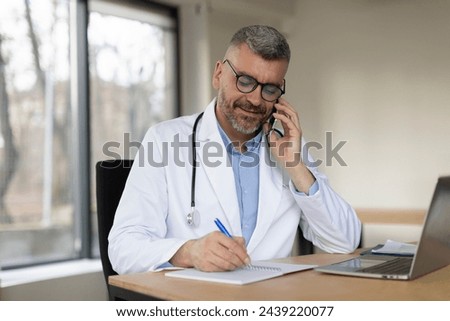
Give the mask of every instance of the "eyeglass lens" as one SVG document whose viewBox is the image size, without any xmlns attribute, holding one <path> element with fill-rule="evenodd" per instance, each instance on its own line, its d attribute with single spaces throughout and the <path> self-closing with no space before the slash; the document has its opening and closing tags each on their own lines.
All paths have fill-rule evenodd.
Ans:
<svg viewBox="0 0 450 321">
<path fill-rule="evenodd" d="M 261 95 L 263 99 L 267 101 L 272 102 L 278 99 L 284 92 L 282 89 L 272 84 L 262 84 L 252 77 L 247 75 L 239 75 L 235 70 L 227 58 L 224 62 L 227 62 L 234 74 L 236 78 L 236 86 L 239 91 L 243 93 L 249 93 L 253 91 L 261 84 Z"/>
</svg>

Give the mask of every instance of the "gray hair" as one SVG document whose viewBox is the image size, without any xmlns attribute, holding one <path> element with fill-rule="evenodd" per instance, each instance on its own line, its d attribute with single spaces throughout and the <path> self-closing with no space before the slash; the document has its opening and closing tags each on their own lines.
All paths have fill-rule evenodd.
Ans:
<svg viewBox="0 0 450 321">
<path fill-rule="evenodd" d="M 243 27 L 234 34 L 230 42 L 230 46 L 236 47 L 244 43 L 255 53 L 267 60 L 286 59 L 289 63 L 290 57 L 290 49 L 286 39 L 279 31 L 272 27 L 263 25 L 253 25 L 251 26 Z"/>
</svg>

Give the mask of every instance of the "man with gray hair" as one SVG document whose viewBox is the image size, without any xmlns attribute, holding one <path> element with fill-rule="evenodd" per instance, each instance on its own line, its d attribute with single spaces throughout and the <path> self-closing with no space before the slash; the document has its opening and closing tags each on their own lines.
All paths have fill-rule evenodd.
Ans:
<svg viewBox="0 0 450 321">
<path fill-rule="evenodd" d="M 291 252 L 298 225 L 306 239 L 324 251 L 343 253 L 352 252 L 359 244 L 361 225 L 354 211 L 330 186 L 326 177 L 315 168 L 307 165 L 314 162 L 303 148 L 304 142 L 298 113 L 290 103 L 282 97 L 286 89 L 285 77 L 290 59 L 290 48 L 284 36 L 273 27 L 256 25 L 242 28 L 233 36 L 223 59 L 216 62 L 212 80 L 217 96 L 202 113 L 170 120 L 153 126 L 147 133 L 131 170 L 109 237 L 109 256 L 114 269 L 120 274 L 156 270 L 168 267 L 193 267 L 206 271 L 234 270 L 255 260 L 264 260 L 289 256 Z M 274 122 L 279 122 L 283 133 L 273 128 Z"/>
</svg>

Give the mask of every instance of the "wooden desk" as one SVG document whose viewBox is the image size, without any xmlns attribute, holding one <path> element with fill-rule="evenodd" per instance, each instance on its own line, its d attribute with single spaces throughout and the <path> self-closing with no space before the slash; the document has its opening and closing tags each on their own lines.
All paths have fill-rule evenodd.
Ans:
<svg viewBox="0 0 450 321">
<path fill-rule="evenodd" d="M 450 300 L 450 265 L 444 268 L 411 281 L 382 280 L 323 274 L 312 270 L 291 274 L 276 278 L 242 286 L 199 281 L 178 279 L 165 277 L 163 272 L 153 272 L 109 277 L 112 295 L 117 299 L 134 300 L 154 299 L 159 300 L 170 300 L 227 301 L 231 300 L 240 301 L 276 301 L 305 300 L 309 301 L 346 300 L 365 300 L 376 301 L 405 300 Z M 323 265 L 340 261 L 356 255 L 324 254 L 315 254 L 289 258 L 279 261 L 291 263 Z"/>
</svg>

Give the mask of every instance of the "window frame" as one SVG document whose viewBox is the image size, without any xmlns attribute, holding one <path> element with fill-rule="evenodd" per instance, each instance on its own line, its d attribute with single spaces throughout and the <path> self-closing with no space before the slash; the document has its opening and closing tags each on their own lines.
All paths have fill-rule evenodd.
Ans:
<svg viewBox="0 0 450 321">
<path fill-rule="evenodd" d="M 77 0 L 70 3 L 74 6 L 70 11 L 71 21 L 77 25 L 70 26 L 72 31 L 77 33 L 71 36 L 71 66 L 74 77 L 71 89 L 73 130 L 74 148 L 74 154 L 80 157 L 78 164 L 74 164 L 74 210 L 76 219 L 74 225 L 76 242 L 75 246 L 79 253 L 79 258 L 93 258 L 98 256 L 93 253 L 93 224 L 91 206 L 91 189 L 93 185 L 91 181 L 92 168 L 91 163 L 90 98 L 89 93 L 90 89 L 89 66 L 88 19 L 90 12 L 98 8 L 102 12 L 107 12 L 119 16 L 128 17 L 122 14 L 116 10 L 120 7 L 127 12 L 127 8 L 134 10 L 139 9 L 169 16 L 175 20 L 175 26 L 171 27 L 175 29 L 176 39 L 176 66 L 177 74 L 180 75 L 179 34 L 178 8 L 148 0 L 130 0 L 126 2 L 114 0 Z M 175 116 L 181 115 L 180 102 L 180 77 L 176 77 L 177 81 L 176 85 Z M 144 14 L 135 20 L 148 22 Z"/>
</svg>

